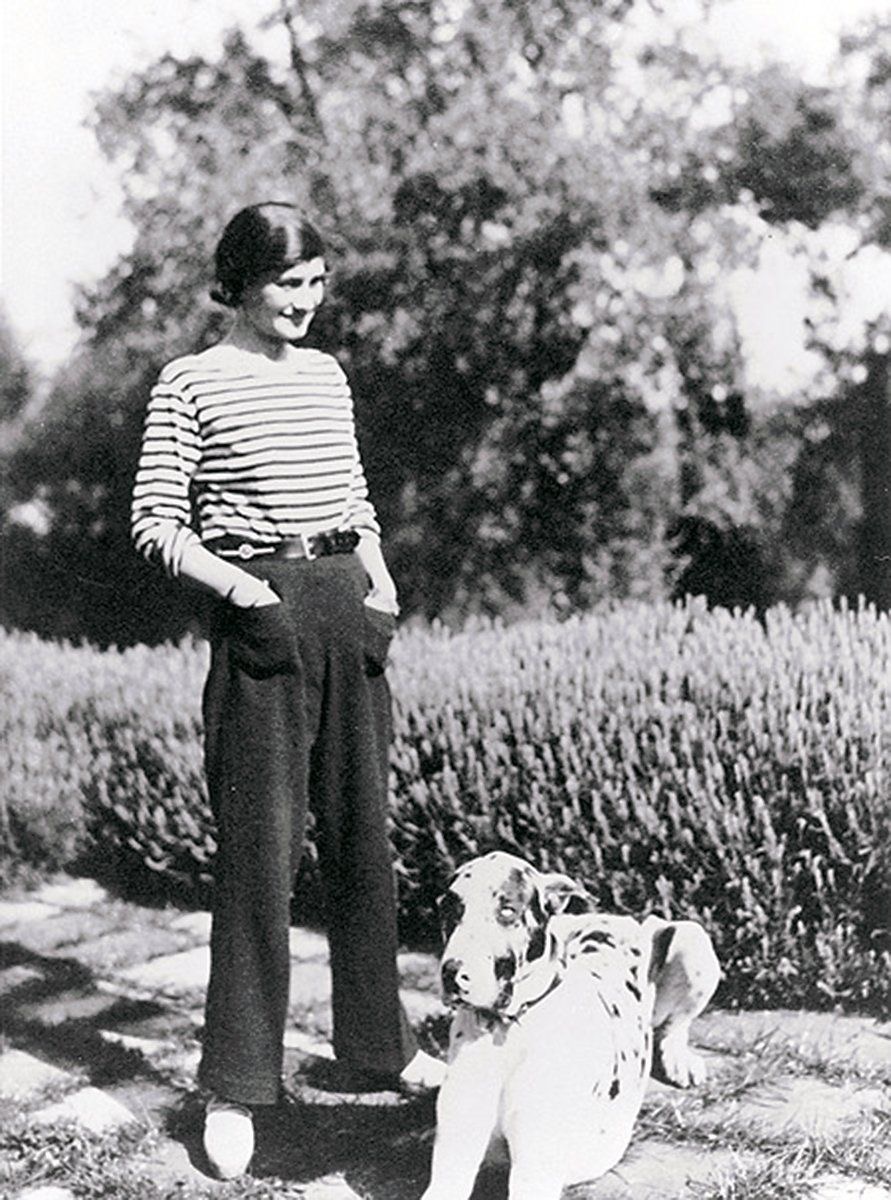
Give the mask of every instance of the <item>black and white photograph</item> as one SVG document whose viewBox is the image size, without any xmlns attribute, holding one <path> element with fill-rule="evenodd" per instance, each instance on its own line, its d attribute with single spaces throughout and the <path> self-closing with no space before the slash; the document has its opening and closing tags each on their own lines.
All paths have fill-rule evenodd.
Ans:
<svg viewBox="0 0 891 1200">
<path fill-rule="evenodd" d="M 891 0 L 0 0 L 0 1200 L 891 1200 Z"/>
</svg>

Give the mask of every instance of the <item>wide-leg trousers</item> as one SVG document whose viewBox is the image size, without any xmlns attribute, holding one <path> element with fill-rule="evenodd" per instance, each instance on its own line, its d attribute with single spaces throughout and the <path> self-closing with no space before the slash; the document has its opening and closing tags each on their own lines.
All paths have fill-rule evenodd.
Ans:
<svg viewBox="0 0 891 1200">
<path fill-rule="evenodd" d="M 252 561 L 247 569 L 268 580 L 283 602 L 245 611 L 221 604 L 211 634 L 212 658 L 203 701 L 207 782 L 217 828 L 209 981 L 199 1082 L 222 1098 L 246 1104 L 273 1104 L 279 1097 L 290 972 L 289 931 L 292 887 L 303 846 L 308 809 L 314 813 L 319 864 L 324 885 L 332 977 L 333 1040 L 336 1057 L 362 1069 L 398 1073 L 417 1049 L 398 997 L 396 903 L 387 825 L 388 752 L 391 733 L 390 693 L 384 670 L 394 619 L 363 604 L 367 579 L 355 554 L 296 561 Z"/>
</svg>

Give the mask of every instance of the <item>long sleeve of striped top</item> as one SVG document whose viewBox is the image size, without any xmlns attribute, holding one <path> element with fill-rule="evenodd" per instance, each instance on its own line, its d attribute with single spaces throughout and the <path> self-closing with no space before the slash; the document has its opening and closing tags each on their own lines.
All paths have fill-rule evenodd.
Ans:
<svg viewBox="0 0 891 1200">
<path fill-rule="evenodd" d="M 176 576 L 185 546 L 195 540 L 207 542 L 228 534 L 263 544 L 331 529 L 352 529 L 378 538 L 380 530 L 368 490 L 356 437 L 352 397 L 345 374 L 333 357 L 313 349 L 300 349 L 296 362 L 270 363 L 222 344 L 198 354 L 177 359 L 164 367 L 150 397 L 132 500 L 132 538 L 138 550 Z"/>
</svg>

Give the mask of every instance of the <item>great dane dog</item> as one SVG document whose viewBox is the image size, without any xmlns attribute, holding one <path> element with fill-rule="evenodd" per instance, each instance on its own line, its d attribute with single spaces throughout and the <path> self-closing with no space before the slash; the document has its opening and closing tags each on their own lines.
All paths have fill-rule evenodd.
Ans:
<svg viewBox="0 0 891 1200">
<path fill-rule="evenodd" d="M 628 1146 L 651 1069 L 680 1088 L 702 1081 L 705 1065 L 689 1048 L 690 1021 L 703 1010 L 718 984 L 720 968 L 709 937 L 697 922 L 613 916 L 593 912 L 593 900 L 567 876 L 541 873 L 518 857 L 494 851 L 459 868 L 440 903 L 445 946 L 440 969 L 444 998 L 453 1008 L 448 1071 L 437 1101 L 437 1126 L 430 1182 L 422 1200 L 467 1200 L 491 1142 L 506 1141 L 510 1160 L 509 1200 L 558 1200 L 565 1186 L 597 1178 L 617 1164 Z"/>
</svg>

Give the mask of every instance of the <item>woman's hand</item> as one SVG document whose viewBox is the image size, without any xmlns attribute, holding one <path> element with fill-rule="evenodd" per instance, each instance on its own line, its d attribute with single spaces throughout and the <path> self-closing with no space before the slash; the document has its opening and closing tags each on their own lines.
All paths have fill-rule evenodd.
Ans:
<svg viewBox="0 0 891 1200">
<path fill-rule="evenodd" d="M 355 551 L 369 578 L 370 590 L 365 599 L 365 604 L 369 607 L 397 616 L 399 612 L 398 596 L 396 586 L 384 559 L 378 538 L 360 533 L 360 539 Z"/>
<path fill-rule="evenodd" d="M 389 586 L 385 583 L 381 586 L 373 586 L 364 599 L 365 606 L 398 616 L 400 610 L 395 586 L 390 579 Z"/>
<path fill-rule="evenodd" d="M 184 548 L 180 563 L 180 575 L 239 608 L 250 608 L 270 606 L 281 602 L 280 598 L 266 581 L 250 574 L 235 563 L 216 556 L 198 541 L 193 541 Z"/>
<path fill-rule="evenodd" d="M 245 572 L 240 572 L 240 577 L 232 586 L 226 594 L 225 599 L 238 608 L 253 608 L 264 607 L 281 603 L 281 599 L 266 580 L 260 579 Z"/>
</svg>

